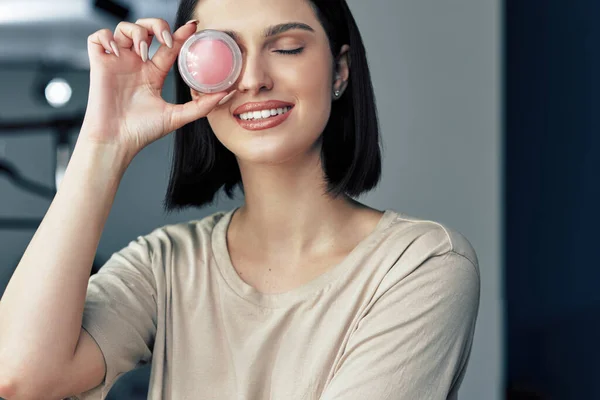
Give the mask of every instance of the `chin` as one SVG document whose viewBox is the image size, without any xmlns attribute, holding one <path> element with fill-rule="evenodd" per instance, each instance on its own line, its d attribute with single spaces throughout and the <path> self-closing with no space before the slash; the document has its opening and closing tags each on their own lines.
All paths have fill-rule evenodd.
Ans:
<svg viewBox="0 0 600 400">
<path fill-rule="evenodd" d="M 275 140 L 269 140 L 273 138 L 262 138 L 262 140 L 242 141 L 231 145 L 230 149 L 235 155 L 239 162 L 243 164 L 279 165 L 287 163 L 307 162 L 306 160 L 316 157 L 320 157 L 320 149 L 316 148 L 315 143 L 311 142 L 298 142 L 294 143 L 289 141 Z"/>
<path fill-rule="evenodd" d="M 248 131 L 238 126 L 227 124 L 213 126 L 213 130 L 221 143 L 234 154 L 241 163 L 255 164 L 276 165 L 307 158 L 320 157 L 320 135 L 311 133 L 304 129 L 281 129 L 275 128 L 262 131 Z"/>
<path fill-rule="evenodd" d="M 288 146 L 287 147 L 279 146 L 270 146 L 263 143 L 262 144 L 253 146 L 250 148 L 239 149 L 239 151 L 233 151 L 240 162 L 251 164 L 276 165 L 283 164 L 299 157 L 303 153 L 305 149 L 292 148 Z"/>
</svg>

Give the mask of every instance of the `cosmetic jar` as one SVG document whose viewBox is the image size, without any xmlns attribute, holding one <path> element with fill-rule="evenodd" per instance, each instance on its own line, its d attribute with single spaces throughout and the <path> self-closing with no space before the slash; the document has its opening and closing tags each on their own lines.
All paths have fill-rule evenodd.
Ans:
<svg viewBox="0 0 600 400">
<path fill-rule="evenodd" d="M 189 87 L 203 93 L 211 93 L 224 91 L 230 87 L 238 80 L 242 67 L 242 55 L 239 46 L 228 34 L 215 30 L 202 30 L 189 37 L 180 50 L 178 62 L 179 72 L 183 79 Z"/>
</svg>

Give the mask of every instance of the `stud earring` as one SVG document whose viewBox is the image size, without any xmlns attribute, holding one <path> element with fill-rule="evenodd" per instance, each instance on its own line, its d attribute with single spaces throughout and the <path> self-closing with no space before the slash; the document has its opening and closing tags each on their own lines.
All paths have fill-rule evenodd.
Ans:
<svg viewBox="0 0 600 400">
<path fill-rule="evenodd" d="M 340 96 L 340 92 L 339 90 L 335 90 L 334 93 L 334 97 L 337 98 Z"/>
</svg>

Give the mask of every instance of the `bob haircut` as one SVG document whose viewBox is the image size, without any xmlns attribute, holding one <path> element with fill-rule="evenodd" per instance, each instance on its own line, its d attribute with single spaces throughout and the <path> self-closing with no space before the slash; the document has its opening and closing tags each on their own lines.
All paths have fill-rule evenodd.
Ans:
<svg viewBox="0 0 600 400">
<path fill-rule="evenodd" d="M 378 184 L 381 174 L 381 151 L 379 143 L 379 128 L 375 98 L 364 45 L 357 25 L 345 0 L 308 0 L 327 35 L 333 57 L 332 74 L 336 65 L 336 60 L 342 45 L 350 45 L 348 56 L 351 63 L 349 80 L 344 95 L 333 102 L 330 117 L 322 134 L 321 160 L 327 185 L 327 193 L 335 197 L 343 193 L 354 198 L 374 188 Z M 213 203 L 217 192 L 223 187 L 227 196 L 233 200 L 236 186 L 244 191 L 236 156 L 218 141 L 206 117 L 182 126 L 176 131 L 171 173 L 164 205 L 165 211 L 170 212 L 192 206 L 199 207 Z M 193 18 L 198 0 L 180 0 L 174 31 Z M 180 76 L 177 62 L 175 62 L 175 83 L 177 104 L 182 104 L 192 100 L 189 88 Z"/>
</svg>

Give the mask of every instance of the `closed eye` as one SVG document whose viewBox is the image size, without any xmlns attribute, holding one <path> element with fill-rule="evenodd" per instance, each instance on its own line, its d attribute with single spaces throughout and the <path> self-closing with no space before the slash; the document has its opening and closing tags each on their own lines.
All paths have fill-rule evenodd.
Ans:
<svg viewBox="0 0 600 400">
<path fill-rule="evenodd" d="M 275 52 L 283 54 L 297 54 L 301 53 L 304 49 L 303 47 L 301 48 L 290 50 L 276 50 Z"/>
</svg>

